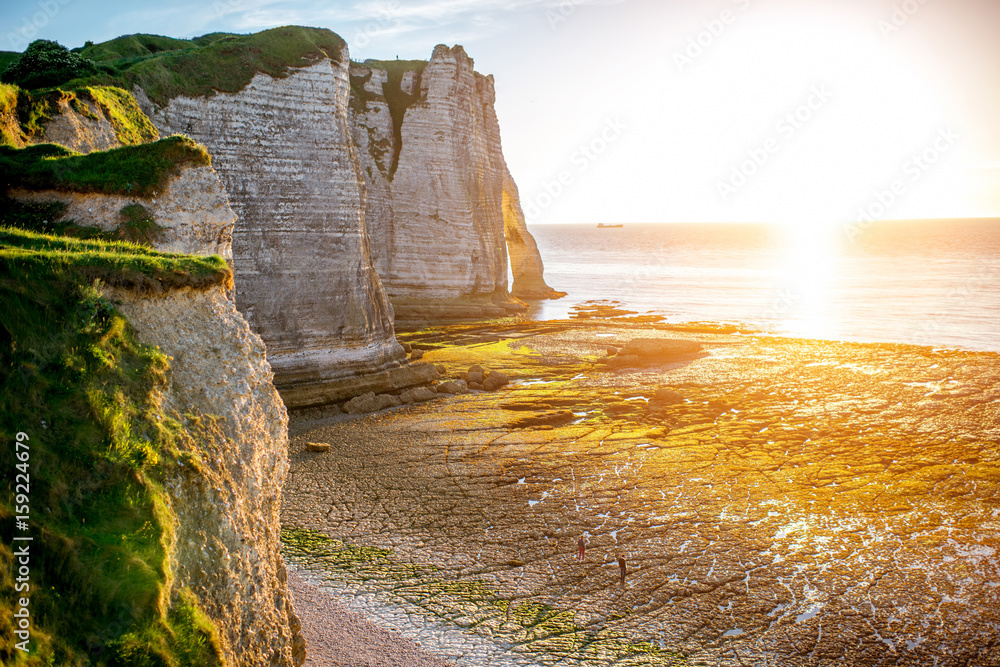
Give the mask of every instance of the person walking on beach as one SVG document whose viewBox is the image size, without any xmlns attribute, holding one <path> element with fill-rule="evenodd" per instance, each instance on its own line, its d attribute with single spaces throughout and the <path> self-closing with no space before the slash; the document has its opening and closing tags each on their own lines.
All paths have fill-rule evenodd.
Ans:
<svg viewBox="0 0 1000 667">
<path fill-rule="evenodd" d="M 586 545 L 585 536 L 581 535 L 578 541 L 578 561 L 583 562 L 585 559 L 586 549 Z"/>
<path fill-rule="evenodd" d="M 623 556 L 618 555 L 617 559 L 620 571 L 620 576 L 621 582 L 624 586 L 626 580 L 627 568 L 626 562 Z"/>
</svg>

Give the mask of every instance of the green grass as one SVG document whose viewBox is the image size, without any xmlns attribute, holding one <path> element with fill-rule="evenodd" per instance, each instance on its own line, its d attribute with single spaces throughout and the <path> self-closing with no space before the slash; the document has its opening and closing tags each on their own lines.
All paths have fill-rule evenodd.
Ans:
<svg viewBox="0 0 1000 667">
<path fill-rule="evenodd" d="M 141 204 L 136 203 L 127 205 L 120 210 L 120 222 L 117 229 L 116 234 L 121 240 L 145 246 L 150 246 L 154 244 L 160 239 L 163 229 L 155 220 L 151 213 Z"/>
<path fill-rule="evenodd" d="M 135 146 L 128 146 L 81 155 L 55 144 L 39 144 L 20 149 L 0 145 L 0 190 L 16 187 L 38 190 L 49 189 L 87 193 L 120 194 L 139 196 L 155 196 L 164 188 L 168 179 L 186 165 L 203 166 L 210 164 L 210 158 L 204 147 L 180 134 L 152 143 Z"/>
<path fill-rule="evenodd" d="M 193 41 L 149 34 L 134 34 L 122 36 L 99 44 L 89 44 L 78 52 L 82 57 L 96 61 L 108 61 L 141 56 L 146 56 L 167 51 L 189 48 L 196 46 Z"/>
<path fill-rule="evenodd" d="M 207 35 L 190 42 L 190 46 L 173 50 L 143 53 L 142 48 L 149 50 L 149 44 L 142 45 L 142 39 L 150 36 L 135 35 L 88 47 L 82 52 L 88 58 L 87 52 L 110 57 L 118 52 L 123 57 L 102 59 L 101 64 L 106 73 L 93 78 L 72 82 L 63 87 L 69 88 L 87 85 L 114 85 L 128 90 L 138 84 L 156 105 L 165 105 L 169 100 L 182 95 L 191 97 L 210 96 L 218 92 L 236 92 L 244 88 L 258 71 L 277 78 L 288 76 L 288 68 L 307 66 L 326 56 L 339 62 L 341 49 L 346 42 L 337 35 L 327 29 L 287 26 L 244 36 L 217 34 Z M 160 43 L 180 46 L 184 39 Z"/>
<path fill-rule="evenodd" d="M 0 511 L 3 536 L 0 552 L 0 663 L 7 665 L 221 665 L 218 637 L 190 592 L 172 587 L 168 552 L 174 520 L 161 484 L 165 474 L 180 465 L 180 447 L 190 451 L 199 436 L 183 429 L 161 406 L 160 396 L 168 381 L 169 359 L 157 349 L 139 343 L 129 325 L 91 281 L 100 273 L 113 283 L 117 270 L 144 271 L 149 282 L 166 272 L 181 272 L 222 262 L 153 252 L 131 244 L 86 242 L 0 228 L 0 412 L 0 463 L 5 471 Z M 32 641 L 28 655 L 14 649 L 14 600 L 12 533 L 14 529 L 15 433 L 27 433 L 30 457 L 24 470 L 30 477 L 30 598 Z"/>
<path fill-rule="evenodd" d="M 392 180 L 398 165 L 399 149 L 402 145 L 401 129 L 406 110 L 419 100 L 419 90 L 420 76 L 428 63 L 422 60 L 376 60 L 368 59 L 363 64 L 369 68 L 387 70 L 388 80 L 383 86 L 384 95 L 393 123 L 395 142 L 397 149 L 388 172 L 389 180 Z M 362 104 L 373 96 L 362 89 L 366 78 L 352 77 L 352 104 L 357 98 Z M 401 86 L 402 79 L 405 73 L 416 69 L 418 76 L 415 85 L 416 94 L 411 95 L 403 92 Z"/>
<path fill-rule="evenodd" d="M 120 241 L 58 237 L 9 227 L 0 227 L 0 267 L 14 275 L 42 271 L 44 266 L 59 274 L 89 284 L 95 280 L 142 294 L 158 294 L 181 288 L 205 290 L 216 286 L 232 287 L 232 274 L 224 259 L 219 256 L 198 256 L 159 252 L 142 245 Z"/>
<path fill-rule="evenodd" d="M 125 241 L 129 243 L 145 246 L 152 246 L 160 240 L 164 228 L 157 224 L 151 213 L 141 204 L 130 204 L 122 208 L 119 213 L 119 223 L 115 231 L 105 231 L 98 227 L 78 225 L 73 219 L 64 219 L 65 205 L 61 202 L 27 202 L 0 196 L 0 225 L 45 235 L 52 235 L 77 239 L 107 242 Z"/>
</svg>

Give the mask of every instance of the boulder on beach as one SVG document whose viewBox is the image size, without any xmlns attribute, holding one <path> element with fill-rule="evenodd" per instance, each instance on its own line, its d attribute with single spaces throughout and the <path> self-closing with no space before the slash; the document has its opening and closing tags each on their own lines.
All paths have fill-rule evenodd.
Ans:
<svg viewBox="0 0 1000 667">
<path fill-rule="evenodd" d="M 567 410 L 560 410 L 522 418 L 511 424 L 512 427 L 519 428 L 538 426 L 557 426 L 566 424 L 576 419 L 576 415 Z"/>
<path fill-rule="evenodd" d="M 421 359 L 424 355 L 424 351 L 419 349 L 414 349 L 410 354 L 410 360 L 415 361 Z"/>
<path fill-rule="evenodd" d="M 430 387 L 416 387 L 403 392 L 400 396 L 400 400 L 405 404 L 410 404 L 432 400 L 438 396 Z"/>
<path fill-rule="evenodd" d="M 464 393 L 468 390 L 463 385 L 453 381 L 446 381 L 436 386 L 437 393 L 442 394 L 442 393 L 449 394 L 459 394 Z"/>
<path fill-rule="evenodd" d="M 331 446 L 329 443 L 308 442 L 306 445 L 306 450 L 310 452 L 315 452 L 320 453 L 329 451 Z"/>
<path fill-rule="evenodd" d="M 650 402 L 660 405 L 673 405 L 683 403 L 685 399 L 681 393 L 671 389 L 665 388 L 660 388 L 656 390 L 654 395 Z"/>
<path fill-rule="evenodd" d="M 485 375 L 481 372 L 475 372 L 471 371 L 466 374 L 466 379 L 470 384 L 473 383 L 482 384 Z"/>
<path fill-rule="evenodd" d="M 470 374 L 475 373 L 484 374 L 485 372 L 484 368 L 482 366 L 478 365 L 474 365 L 470 367 L 468 371 Z"/>
<path fill-rule="evenodd" d="M 485 379 L 482 384 L 487 391 L 494 391 L 501 388 L 509 383 L 509 378 L 504 374 L 497 371 L 492 371 Z"/>
<path fill-rule="evenodd" d="M 354 415 L 374 412 L 388 408 L 398 406 L 402 404 L 401 398 L 395 396 L 384 394 L 377 395 L 373 392 L 370 392 L 356 397 L 344 404 L 343 408 L 344 412 Z"/>
<path fill-rule="evenodd" d="M 443 364 L 439 364 L 435 366 L 435 368 L 440 376 L 444 376 L 446 373 L 446 368 Z"/>
</svg>

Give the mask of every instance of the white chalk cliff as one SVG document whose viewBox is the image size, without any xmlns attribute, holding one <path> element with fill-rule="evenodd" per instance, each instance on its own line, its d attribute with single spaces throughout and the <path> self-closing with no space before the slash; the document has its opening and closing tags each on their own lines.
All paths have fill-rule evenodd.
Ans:
<svg viewBox="0 0 1000 667">
<path fill-rule="evenodd" d="M 265 342 L 278 389 L 289 408 L 334 402 L 371 390 L 387 391 L 426 382 L 436 375 L 429 366 L 407 364 L 403 350 L 395 340 L 391 309 L 373 266 L 364 225 L 365 185 L 348 121 L 349 59 L 346 47 L 336 58 L 322 58 L 310 66 L 291 69 L 284 79 L 258 73 L 242 91 L 195 98 L 176 97 L 159 110 L 143 104 L 161 134 L 183 133 L 208 147 L 239 221 L 232 237 L 237 306 Z"/>
<path fill-rule="evenodd" d="M 524 225 L 516 192 L 502 153 L 499 124 L 494 109 L 495 93 L 493 77 L 479 74 L 463 48 L 438 45 L 426 65 L 404 70 L 396 81 L 390 80 L 388 68 L 399 69 L 395 63 L 371 61 L 352 69 L 355 136 L 369 189 L 366 222 L 380 277 L 399 320 L 425 320 L 497 316 L 523 310 L 523 304 L 512 298 L 507 285 L 507 247 L 514 261 L 514 297 L 549 298 L 559 295 L 545 285 L 537 247 Z M 393 127 L 389 112 L 395 112 L 397 127 Z"/>
<path fill-rule="evenodd" d="M 220 286 L 203 292 L 183 288 L 158 297 L 138 296 L 119 289 L 107 293 L 144 343 L 157 346 L 170 357 L 170 388 L 163 397 L 164 409 L 183 424 L 190 437 L 178 443 L 193 462 L 164 468 L 164 485 L 175 521 L 170 548 L 172 585 L 193 590 L 201 608 L 218 628 L 221 649 L 227 664 L 243 667 L 292 667 L 303 663 L 306 648 L 286 585 L 286 573 L 281 554 L 279 513 L 287 470 L 287 412 L 273 385 L 264 347 Z"/>
<path fill-rule="evenodd" d="M 144 197 L 16 188 L 9 191 L 8 196 L 21 201 L 38 203 L 59 202 L 65 206 L 60 219 L 71 220 L 79 225 L 97 227 L 105 231 L 115 231 L 123 221 L 121 210 L 127 206 L 137 204 L 143 206 L 161 229 L 153 246 L 160 251 L 204 255 L 218 254 L 228 260 L 232 259 L 232 235 L 236 218 L 229 204 L 226 193 L 215 170 L 210 166 L 181 166 L 179 173 L 171 177 L 161 192 Z"/>
</svg>

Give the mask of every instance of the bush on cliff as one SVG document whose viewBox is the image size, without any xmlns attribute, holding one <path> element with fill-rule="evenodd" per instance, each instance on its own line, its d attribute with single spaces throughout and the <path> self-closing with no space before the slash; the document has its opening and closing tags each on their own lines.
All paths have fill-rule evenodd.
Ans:
<svg viewBox="0 0 1000 667">
<path fill-rule="evenodd" d="M 118 148 L 81 155 L 55 144 L 40 144 L 18 149 L 0 145 L 0 192 L 16 187 L 38 190 L 50 189 L 75 192 L 153 196 L 160 192 L 169 178 L 185 165 L 206 166 L 211 164 L 210 157 L 204 147 L 184 136 L 177 135 L 152 143 Z"/>
<path fill-rule="evenodd" d="M 56 42 L 47 40 L 36 40 L 30 44 L 24 52 L 4 70 L 0 78 L 5 83 L 14 84 L 25 89 L 43 88 L 57 86 L 72 79 L 95 75 L 99 70 L 94 62 L 70 51 Z"/>
<path fill-rule="evenodd" d="M 160 395 L 167 381 L 169 359 L 158 350 L 139 343 L 125 320 L 99 291 L 95 276 L 113 277 L 123 271 L 142 271 L 148 281 L 209 269 L 218 272 L 221 258 L 200 258 L 158 253 L 126 243 L 96 243 L 0 229 L 0 432 L 0 465 L 5 470 L 0 501 L 0 567 L 5 574 L 0 581 L 0 663 L 7 665 L 218 665 L 221 661 L 217 634 L 190 592 L 174 586 L 170 575 L 171 509 L 161 486 L 164 473 L 184 463 L 176 443 L 192 436 L 162 410 Z M 29 598 L 31 637 L 27 653 L 15 649 L 15 611 L 20 597 Z M 12 545 L 29 545 L 27 590 L 15 591 Z M 15 464 L 21 464 L 31 487 L 15 508 Z M 27 455 L 15 458 L 15 435 L 27 434 Z M 14 515 L 27 516 L 27 527 L 16 525 Z M 14 535 L 32 537 L 30 542 L 12 542 Z"/>
</svg>

